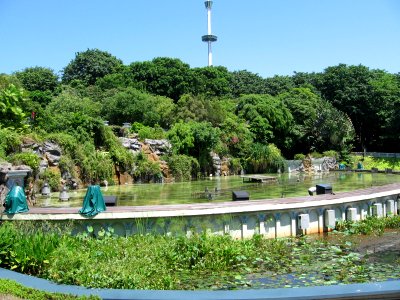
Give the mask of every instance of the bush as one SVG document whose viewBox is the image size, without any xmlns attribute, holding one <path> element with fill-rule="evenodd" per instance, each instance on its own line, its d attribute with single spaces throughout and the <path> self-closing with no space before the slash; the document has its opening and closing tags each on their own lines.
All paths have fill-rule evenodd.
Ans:
<svg viewBox="0 0 400 300">
<path fill-rule="evenodd" d="M 357 222 L 345 221 L 339 222 L 336 227 L 336 230 L 351 234 L 365 234 L 363 235 L 372 234 L 379 235 L 383 234 L 385 228 L 389 228 L 398 229 L 400 228 L 400 215 L 395 215 L 397 216 L 392 216 L 384 218 L 379 218 L 372 216 L 370 216 L 363 220 Z"/>
<path fill-rule="evenodd" d="M 281 151 L 273 144 L 267 144 L 255 143 L 252 148 L 250 153 L 246 160 L 248 171 L 256 173 L 276 172 L 279 169 L 284 168 L 285 164 L 284 159 L 281 154 Z"/>
<path fill-rule="evenodd" d="M 39 174 L 39 178 L 44 182 L 47 182 L 52 192 L 59 191 L 60 189 L 60 184 L 61 178 L 60 173 L 59 173 L 52 169 L 45 169 L 43 173 Z"/>
<path fill-rule="evenodd" d="M 229 165 L 230 171 L 234 174 L 239 174 L 239 173 L 243 168 L 241 162 L 239 158 L 233 158 L 229 160 Z"/>
<path fill-rule="evenodd" d="M 355 162 L 362 161 L 365 170 L 366 169 L 377 168 L 380 170 L 384 170 L 388 168 L 395 170 L 400 170 L 400 159 L 398 158 L 376 158 L 369 156 L 364 157 L 360 156 L 352 156 L 353 161 L 355 166 Z"/>
<path fill-rule="evenodd" d="M 186 155 L 178 155 L 174 154 L 165 157 L 171 172 L 176 181 L 188 181 L 191 179 L 192 175 L 192 167 L 194 158 Z"/>
<path fill-rule="evenodd" d="M 332 157 L 336 159 L 340 158 L 339 157 L 339 153 L 337 151 L 333 150 L 327 150 L 329 151 L 325 151 L 321 154 L 325 157 Z"/>
<path fill-rule="evenodd" d="M 61 173 L 62 174 L 67 173 L 71 175 L 72 177 L 76 177 L 75 170 L 75 163 L 73 159 L 71 158 L 69 154 L 64 154 L 66 155 L 62 155 L 59 162 L 59 166 Z"/>
<path fill-rule="evenodd" d="M 16 165 L 20 165 L 23 164 L 29 166 L 35 174 L 38 171 L 40 163 L 40 159 L 38 155 L 32 152 L 20 152 L 22 153 L 17 153 L 11 156 L 9 160 L 12 164 Z"/>
<path fill-rule="evenodd" d="M 100 137 L 99 144 L 103 145 L 106 150 L 108 150 L 110 158 L 114 164 L 118 166 L 122 171 L 127 171 L 132 174 L 132 170 L 134 163 L 134 157 L 131 151 L 130 151 L 123 146 L 113 132 L 112 127 L 106 126 L 100 126 Z"/>
<path fill-rule="evenodd" d="M 301 160 L 301 162 L 304 158 L 305 160 L 306 155 L 305 155 L 301 153 L 297 154 L 294 155 L 294 160 Z"/>
<path fill-rule="evenodd" d="M 8 154 L 20 151 L 20 147 L 22 140 L 22 139 L 21 135 L 17 133 L 13 130 L 6 128 L 0 128 L 0 158 L 1 158 L 5 159 Z"/>
<path fill-rule="evenodd" d="M 154 128 L 146 126 L 144 126 L 137 131 L 139 139 L 143 141 L 145 139 L 164 139 L 166 134 L 165 133 L 163 129 L 159 126 L 157 124 Z"/>
<path fill-rule="evenodd" d="M 145 182 L 157 181 L 162 178 L 161 168 L 159 163 L 151 161 L 147 158 L 146 154 L 142 152 L 140 152 L 136 155 L 135 160 L 135 165 L 136 167 L 133 174 L 135 178 Z"/>
<path fill-rule="evenodd" d="M 322 158 L 324 155 L 318 152 L 315 151 L 310 154 L 312 158 L 317 158 L 315 159 L 319 158 Z"/>
<path fill-rule="evenodd" d="M 59 133 L 54 133 L 48 134 L 46 135 L 46 139 L 55 143 L 59 145 L 65 153 L 71 155 L 69 156 L 74 157 L 75 151 L 78 145 L 76 138 L 71 135 L 66 133 L 61 132 Z"/>
</svg>

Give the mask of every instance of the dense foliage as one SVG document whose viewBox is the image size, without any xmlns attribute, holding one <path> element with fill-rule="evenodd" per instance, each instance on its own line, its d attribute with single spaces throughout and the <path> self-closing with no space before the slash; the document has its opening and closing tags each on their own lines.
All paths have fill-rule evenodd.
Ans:
<svg viewBox="0 0 400 300">
<path fill-rule="evenodd" d="M 351 66 L 343 64 L 329 67 L 319 73 L 296 72 L 291 76 L 278 76 L 263 78 L 246 70 L 230 72 L 224 67 L 193 68 L 178 59 L 161 57 L 148 61 L 124 65 L 122 61 L 107 52 L 96 49 L 89 49 L 75 54 L 75 58 L 64 68 L 60 82 L 53 70 L 37 66 L 27 68 L 12 75 L 0 75 L 0 135 L 4 135 L 4 130 L 16 130 L 23 135 L 34 133 L 41 140 L 50 135 L 59 137 L 65 156 L 62 163 L 64 169 L 73 172 L 73 163 L 81 168 L 83 178 L 88 181 L 110 178 L 113 164 L 137 177 L 137 169 L 150 173 L 151 166 L 135 166 L 135 161 L 131 153 L 123 149 L 115 136 L 126 134 L 126 128 L 121 129 L 121 125 L 128 122 L 133 125 L 127 132 L 135 132 L 141 140 L 148 138 L 169 138 L 172 145 L 171 154 L 190 156 L 198 162 L 200 173 L 214 173 L 210 152 L 226 157 L 233 163 L 235 172 L 242 168 L 262 172 L 278 169 L 283 158 L 291 159 L 296 154 L 333 150 L 343 155 L 352 151 L 371 151 L 400 152 L 400 75 L 359 65 Z M 9 144 L 13 137 L 7 137 L 8 142 L 0 142 L 0 158 L 9 159 L 10 150 L 19 151 Z M 170 159 L 176 166 L 189 164 L 183 156 L 179 156 L 183 162 Z M 104 129 L 103 120 L 108 121 L 114 130 Z M 177 177 L 188 178 L 188 174 L 177 171 Z M 256 157 L 255 148 L 263 153 L 264 157 Z M 276 147 L 278 151 L 263 151 L 272 147 Z"/>
<path fill-rule="evenodd" d="M 227 235 L 220 236 L 194 233 L 190 236 L 177 236 L 157 235 L 146 232 L 146 220 L 137 223 L 138 233 L 128 237 L 116 237 L 112 228 L 95 231 L 90 225 L 87 231 L 74 236 L 62 233 L 67 229 L 72 229 L 74 224 L 64 224 L 60 227 L 49 223 L 4 222 L 0 227 L 0 266 L 29 274 L 46 278 L 55 282 L 97 288 L 136 289 L 224 289 L 266 287 L 283 287 L 379 281 L 400 276 L 399 260 L 379 260 L 375 257 L 361 256 L 349 240 L 340 235 L 331 241 L 306 237 L 283 239 L 265 239 L 258 235 L 246 240 L 237 240 Z M 400 228 L 400 216 L 394 216 L 382 219 L 370 218 L 357 223 L 338 224 L 338 229 L 343 230 L 348 234 L 362 234 L 380 233 L 385 228 Z"/>
</svg>

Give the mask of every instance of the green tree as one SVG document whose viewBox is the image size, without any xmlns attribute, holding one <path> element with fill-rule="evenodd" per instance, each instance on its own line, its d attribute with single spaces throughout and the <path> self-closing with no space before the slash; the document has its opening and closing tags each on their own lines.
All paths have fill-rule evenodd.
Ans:
<svg viewBox="0 0 400 300">
<path fill-rule="evenodd" d="M 222 144 L 226 149 L 226 152 L 221 154 L 228 155 L 238 158 L 244 158 L 253 144 L 253 135 L 246 121 L 233 114 L 229 114 L 224 120 L 220 127 L 221 137 L 220 137 Z"/>
<path fill-rule="evenodd" d="M 251 94 L 262 94 L 266 93 L 265 80 L 260 76 L 258 74 L 252 73 L 246 70 L 242 70 L 238 71 L 235 71 L 231 73 L 230 83 L 230 87 L 232 96 L 236 98 L 242 95 Z"/>
<path fill-rule="evenodd" d="M 15 87 L 19 88 L 23 88 L 22 84 L 16 76 L 14 75 L 0 74 L 0 90 L 1 90 L 8 88 L 12 83 Z"/>
<path fill-rule="evenodd" d="M 292 80 L 295 86 L 298 87 L 306 87 L 313 91 L 315 93 L 320 93 L 319 91 L 322 85 L 323 77 L 322 73 L 317 73 L 313 72 L 311 73 L 301 72 L 297 72 L 295 71 L 293 77 L 292 75 Z"/>
<path fill-rule="evenodd" d="M 23 71 L 17 72 L 16 71 L 15 76 L 19 79 L 23 86 L 27 91 L 39 91 L 43 92 L 48 91 L 53 92 L 57 87 L 59 83 L 58 81 L 58 77 L 53 70 L 48 68 L 36 66 L 36 67 L 25 68 Z"/>
<path fill-rule="evenodd" d="M 175 122 L 181 121 L 196 121 L 200 122 L 205 121 L 211 122 L 213 126 L 217 126 L 223 122 L 227 113 L 222 104 L 220 100 L 207 98 L 204 94 L 195 96 L 187 94 L 181 97 L 174 107 L 172 115 Z"/>
<path fill-rule="evenodd" d="M 195 68 L 191 70 L 193 75 L 193 80 L 191 84 L 191 90 L 192 94 L 196 95 L 203 94 L 209 96 L 215 97 L 219 97 L 224 96 L 230 94 L 231 90 L 230 85 L 231 79 L 231 75 L 226 68 L 221 66 L 215 67 L 209 67 Z"/>
<path fill-rule="evenodd" d="M 21 129 L 26 127 L 25 121 L 26 119 L 26 115 L 23 110 L 23 106 L 25 101 L 25 93 L 23 89 L 17 87 L 13 84 L 10 84 L 5 88 L 0 89 L 0 125 L 3 127 L 16 128 Z"/>
<path fill-rule="evenodd" d="M 253 173 L 260 173 L 275 172 L 284 166 L 284 160 L 282 156 L 281 151 L 273 144 L 267 144 L 255 143 L 252 147 L 246 162 L 248 172 Z"/>
<path fill-rule="evenodd" d="M 400 118 L 399 119 L 400 111 L 400 83 L 397 79 L 396 75 L 388 73 L 382 70 L 375 70 L 373 73 L 373 77 L 370 81 L 373 90 L 373 94 L 372 96 L 375 100 L 376 105 L 378 105 L 377 109 L 377 118 L 379 118 L 379 123 L 374 125 L 378 127 L 376 130 L 379 138 L 377 142 L 380 150 L 394 152 L 399 152 L 400 148 L 399 144 L 400 140 L 400 128 L 399 124 Z"/>
<path fill-rule="evenodd" d="M 125 122 L 138 122 L 148 126 L 154 126 L 157 124 L 167 129 L 170 125 L 171 113 L 174 107 L 173 100 L 166 97 L 153 95 L 145 93 L 130 87 L 129 87 L 104 100 L 103 105 L 102 113 L 106 119 L 110 121 L 111 124 L 121 124 Z"/>
<path fill-rule="evenodd" d="M 182 62 L 181 60 L 177 59 L 162 57 L 154 59 L 151 61 L 133 63 L 129 66 L 130 70 L 130 75 L 136 86 L 142 87 L 151 94 L 163 96 L 170 98 L 176 101 L 184 94 L 188 93 L 191 80 L 191 73 L 189 65 Z"/>
<path fill-rule="evenodd" d="M 180 121 L 180 122 L 174 124 L 168 132 L 167 136 L 173 146 L 172 149 L 175 154 L 180 154 L 189 155 L 190 149 L 192 149 L 194 145 L 194 138 L 191 125 L 187 122 Z"/>
<path fill-rule="evenodd" d="M 100 113 L 101 108 L 101 104 L 93 101 L 91 99 L 78 96 L 73 90 L 64 90 L 56 97 L 50 102 L 46 108 L 47 111 L 52 114 L 57 114 L 80 113 L 89 116 L 94 117 L 98 117 Z"/>
<path fill-rule="evenodd" d="M 291 156 L 297 153 L 309 153 L 312 145 L 312 135 L 311 133 L 314 128 L 314 124 L 317 118 L 318 112 L 322 99 L 308 88 L 303 87 L 299 88 L 294 88 L 287 92 L 278 95 L 278 97 L 290 111 L 293 117 L 293 124 L 290 128 L 291 148 L 286 150 L 285 155 Z"/>
<path fill-rule="evenodd" d="M 220 141 L 219 137 L 220 135 L 220 129 L 212 127 L 211 123 L 205 122 L 195 122 L 191 121 L 186 123 L 181 122 L 174 124 L 168 133 L 168 137 L 173 147 L 173 152 L 176 154 L 183 154 L 192 156 L 196 158 L 200 165 L 201 171 L 206 172 L 212 172 L 212 164 L 210 152 L 215 149 Z"/>
<path fill-rule="evenodd" d="M 281 93 L 289 91 L 291 88 L 295 87 L 291 76 L 281 76 L 275 75 L 274 77 L 266 78 L 265 81 L 265 93 L 275 96 Z"/>
<path fill-rule="evenodd" d="M 343 112 L 332 106 L 332 104 L 326 101 L 322 101 L 319 105 L 317 111 L 317 117 L 313 125 L 311 142 L 311 150 L 321 152 L 325 151 L 327 149 L 347 152 L 352 149 L 355 135 L 354 128 L 350 118 Z"/>
<path fill-rule="evenodd" d="M 333 106 L 347 114 L 351 119 L 357 135 L 357 145 L 359 150 L 366 148 L 374 150 L 379 133 L 377 131 L 379 121 L 378 112 L 380 109 L 380 103 L 377 103 L 373 93 L 373 88 L 370 82 L 373 77 L 373 73 L 366 67 L 361 65 L 355 66 L 348 66 L 344 64 L 339 64 L 338 66 L 328 67 L 323 74 L 323 83 L 321 87 L 322 96 L 327 100 L 333 104 Z"/>
<path fill-rule="evenodd" d="M 122 61 L 111 55 L 110 53 L 96 49 L 89 49 L 83 52 L 77 52 L 74 59 L 64 68 L 63 72 L 62 81 L 65 83 L 69 83 L 74 80 L 78 80 L 82 81 L 86 85 L 91 85 L 95 84 L 96 80 L 103 77 L 108 74 L 117 73 L 122 66 Z"/>
<path fill-rule="evenodd" d="M 239 98 L 237 109 L 238 116 L 246 120 L 250 126 L 250 130 L 254 135 L 256 142 L 269 143 L 273 143 L 284 149 L 288 142 L 287 137 L 293 122 L 293 118 L 289 110 L 279 98 L 268 95 L 246 95 Z"/>
</svg>

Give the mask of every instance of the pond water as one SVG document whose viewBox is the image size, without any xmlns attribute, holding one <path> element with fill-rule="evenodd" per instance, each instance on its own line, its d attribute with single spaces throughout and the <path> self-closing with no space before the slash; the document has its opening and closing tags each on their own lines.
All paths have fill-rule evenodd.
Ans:
<svg viewBox="0 0 400 300">
<path fill-rule="evenodd" d="M 124 206 L 161 205 L 170 204 L 197 203 L 213 201 L 219 202 L 232 200 L 232 191 L 248 191 L 250 200 L 300 196 L 304 196 L 308 195 L 308 188 L 320 183 L 330 184 L 334 192 L 348 191 L 397 182 L 400 182 L 400 175 L 392 174 L 370 173 L 338 172 L 329 172 L 327 173 L 319 173 L 311 175 L 299 174 L 269 174 L 267 175 L 277 177 L 277 181 L 272 183 L 250 183 L 244 182 L 240 176 L 212 177 L 196 181 L 161 184 L 157 183 L 143 184 L 137 184 L 118 186 L 101 187 L 103 195 L 113 195 L 117 196 L 117 205 Z M 86 188 L 81 190 L 69 191 L 70 201 L 59 201 L 59 193 L 52 193 L 50 198 L 37 195 L 37 206 L 44 207 L 77 207 L 81 206 L 86 192 Z"/>
</svg>

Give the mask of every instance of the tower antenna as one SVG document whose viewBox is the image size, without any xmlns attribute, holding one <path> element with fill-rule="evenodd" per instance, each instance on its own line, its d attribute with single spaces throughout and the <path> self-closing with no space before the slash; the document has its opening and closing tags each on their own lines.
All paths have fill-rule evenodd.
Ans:
<svg viewBox="0 0 400 300">
<path fill-rule="evenodd" d="M 212 42 L 218 41 L 217 40 L 217 36 L 211 34 L 211 10 L 213 2 L 214 1 L 205 1 L 205 6 L 207 10 L 207 15 L 208 27 L 207 25 L 208 30 L 207 35 L 203 35 L 202 37 L 202 41 L 208 43 L 208 66 L 212 66 L 212 48 L 211 46 Z"/>
</svg>

